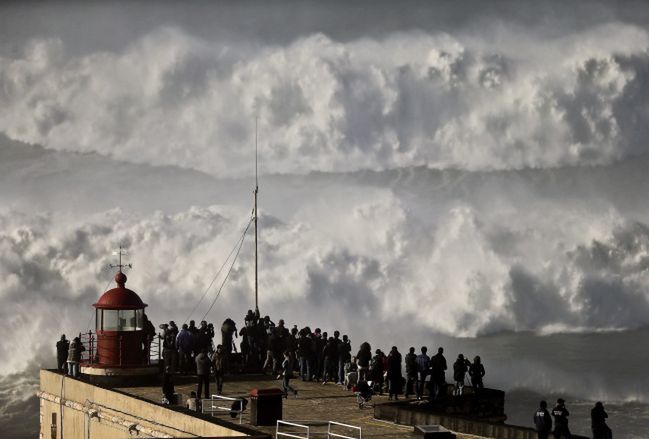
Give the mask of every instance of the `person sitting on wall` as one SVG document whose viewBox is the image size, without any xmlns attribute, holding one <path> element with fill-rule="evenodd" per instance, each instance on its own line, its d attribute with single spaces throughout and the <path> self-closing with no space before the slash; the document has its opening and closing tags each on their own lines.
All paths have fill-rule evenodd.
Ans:
<svg viewBox="0 0 649 439">
<path fill-rule="evenodd" d="M 198 411 L 198 404 L 199 406 L 198 399 L 196 394 L 193 390 L 190 394 L 190 396 L 187 400 L 186 404 L 186 408 L 192 411 Z"/>
</svg>

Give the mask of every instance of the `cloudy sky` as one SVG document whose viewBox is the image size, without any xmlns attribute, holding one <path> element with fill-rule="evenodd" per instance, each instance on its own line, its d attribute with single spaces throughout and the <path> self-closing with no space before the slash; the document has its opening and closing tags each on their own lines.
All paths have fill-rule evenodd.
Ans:
<svg viewBox="0 0 649 439">
<path fill-rule="evenodd" d="M 16 373 L 52 359 L 52 345 L 58 334 L 79 332 L 93 326 L 91 305 L 111 282 L 111 252 L 121 243 L 130 248 L 129 286 L 141 294 L 154 321 L 186 319 L 248 224 L 252 205 L 255 119 L 259 121 L 260 171 L 260 306 L 263 312 L 292 323 L 340 329 L 360 338 L 406 343 L 437 336 L 474 337 L 510 331 L 548 333 L 635 329 L 649 325 L 649 99 L 649 8 L 641 2 L 570 2 L 353 2 L 286 1 L 201 3 L 7 2 L 0 7 L 0 317 L 13 332 L 0 340 L 0 374 Z M 253 300 L 253 249 L 248 236 L 228 281 L 207 319 L 216 322 L 243 315 Z M 223 278 L 218 278 L 198 309 L 207 310 Z"/>
</svg>

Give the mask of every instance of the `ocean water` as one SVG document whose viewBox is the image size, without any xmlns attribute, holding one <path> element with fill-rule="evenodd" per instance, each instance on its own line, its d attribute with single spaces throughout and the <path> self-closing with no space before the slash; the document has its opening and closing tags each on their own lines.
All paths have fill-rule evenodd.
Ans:
<svg viewBox="0 0 649 439">
<path fill-rule="evenodd" d="M 531 419 L 540 399 L 546 399 L 550 405 L 559 397 L 565 398 L 570 413 L 570 426 L 573 433 L 590 436 L 590 410 L 596 401 L 602 401 L 609 415 L 609 423 L 615 438 L 632 439 L 649 438 L 649 379 L 647 375 L 649 352 L 646 348 L 646 341 L 649 337 L 649 329 L 605 333 L 538 335 L 530 333 L 512 333 L 473 338 L 434 337 L 435 343 L 428 343 L 429 349 L 434 350 L 439 345 L 445 346 L 445 355 L 450 366 L 459 352 L 471 357 L 480 355 L 486 367 L 485 386 L 506 390 L 506 413 L 510 424 L 531 426 Z M 11 439 L 35 438 L 38 430 L 38 402 L 34 394 L 37 384 L 37 370 L 33 367 L 23 373 L 0 378 L 0 424 L 4 429 L 4 437 Z M 378 343 L 375 347 L 389 348 Z M 407 347 L 400 347 L 401 352 L 407 351 Z"/>
<path fill-rule="evenodd" d="M 486 367 L 485 385 L 506 390 L 506 411 L 508 423 L 531 426 L 532 416 L 541 399 L 545 399 L 550 406 L 561 396 L 565 401 L 570 414 L 570 426 L 573 433 L 590 436 L 590 410 L 596 401 L 603 401 L 609 417 L 608 423 L 616 438 L 636 439 L 649 437 L 649 350 L 646 349 L 649 329 L 640 330 L 599 333 L 537 335 L 530 333 L 510 333 L 470 339 L 449 339 L 447 353 L 460 351 L 471 358 L 475 355 L 480 355 Z M 446 355 L 448 361 L 452 361 L 456 356 Z"/>
</svg>

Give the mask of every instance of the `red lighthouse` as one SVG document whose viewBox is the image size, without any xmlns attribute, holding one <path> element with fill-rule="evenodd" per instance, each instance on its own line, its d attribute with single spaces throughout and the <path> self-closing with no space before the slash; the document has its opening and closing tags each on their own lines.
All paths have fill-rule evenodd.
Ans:
<svg viewBox="0 0 649 439">
<path fill-rule="evenodd" d="M 96 312 L 96 328 L 95 333 L 83 334 L 84 342 L 88 356 L 82 362 L 81 372 L 89 375 L 120 376 L 153 374 L 157 372 L 157 361 L 151 361 L 152 354 L 151 337 L 147 333 L 147 326 L 150 326 L 144 311 L 147 306 L 135 292 L 125 287 L 127 276 L 122 272 L 120 263 L 120 270 L 115 276 L 116 287 L 105 292 L 94 305 Z"/>
</svg>

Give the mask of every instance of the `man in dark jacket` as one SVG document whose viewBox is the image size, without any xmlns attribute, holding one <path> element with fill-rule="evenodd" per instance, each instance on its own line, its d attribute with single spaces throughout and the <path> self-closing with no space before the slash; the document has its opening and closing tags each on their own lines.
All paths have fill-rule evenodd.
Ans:
<svg viewBox="0 0 649 439">
<path fill-rule="evenodd" d="M 313 377 L 317 380 L 322 379 L 323 367 L 323 351 L 327 341 L 326 337 L 321 332 L 320 328 L 316 328 L 313 335 L 313 347 L 314 351 L 312 367 L 313 371 L 312 372 Z"/>
<path fill-rule="evenodd" d="M 60 372 L 67 373 L 67 364 L 66 364 L 68 356 L 70 343 L 66 338 L 67 337 L 63 334 L 60 339 L 56 344 L 57 354 L 57 367 Z"/>
<path fill-rule="evenodd" d="M 421 354 L 417 356 L 415 361 L 417 366 L 417 372 L 418 376 L 416 393 L 417 399 L 421 399 L 423 396 L 425 385 L 425 381 L 430 372 L 430 358 L 427 354 L 427 347 L 422 345 L 421 350 Z"/>
<path fill-rule="evenodd" d="M 378 389 L 379 395 L 383 395 L 384 375 L 384 364 L 385 354 L 379 349 L 375 350 L 375 355 L 372 359 L 370 367 L 370 375 L 373 382 L 373 388 Z"/>
<path fill-rule="evenodd" d="M 594 407 L 591 411 L 591 427 L 593 435 L 593 439 L 612 439 L 612 432 L 610 428 L 606 425 L 606 419 L 608 416 L 604 409 L 602 402 L 597 402 Z"/>
<path fill-rule="evenodd" d="M 457 359 L 453 366 L 454 373 L 455 389 L 454 395 L 462 395 L 463 391 L 465 377 L 468 370 L 468 366 L 471 364 L 464 358 L 463 354 L 459 354 Z"/>
<path fill-rule="evenodd" d="M 198 347 L 201 351 L 206 348 L 209 352 L 212 347 L 211 344 L 210 329 L 207 323 L 204 319 L 200 324 L 200 326 L 197 335 L 197 341 Z"/>
<path fill-rule="evenodd" d="M 409 352 L 405 357 L 405 364 L 407 380 L 406 385 L 406 390 L 405 397 L 408 398 L 410 394 L 414 393 L 413 386 L 417 379 L 417 370 L 415 348 L 410 346 Z"/>
<path fill-rule="evenodd" d="M 323 350 L 322 355 L 324 360 L 323 373 L 323 384 L 327 384 L 328 380 L 335 377 L 335 372 L 337 352 L 337 345 L 334 338 L 330 337 L 327 342 Z"/>
<path fill-rule="evenodd" d="M 387 373 L 389 397 L 391 400 L 393 396 L 396 401 L 402 389 L 402 358 L 396 346 L 393 346 L 388 356 L 387 363 Z"/>
<path fill-rule="evenodd" d="M 175 339 L 171 330 L 170 329 L 168 324 L 164 323 L 158 327 L 163 331 L 159 334 L 162 344 L 162 352 L 164 363 L 164 369 L 166 372 L 171 374 L 175 372 L 175 360 L 176 352 Z"/>
<path fill-rule="evenodd" d="M 262 369 L 263 369 L 264 373 L 268 367 L 271 367 L 271 374 L 275 374 L 278 372 L 278 368 L 280 360 L 281 342 L 275 331 L 268 336 L 267 347 L 267 357 Z"/>
<path fill-rule="evenodd" d="M 485 370 L 480 357 L 476 356 L 473 363 L 469 366 L 469 374 L 471 378 L 471 382 L 473 387 L 476 392 L 478 392 L 478 389 L 483 389 L 484 387 L 483 382 L 483 378 L 485 374 Z"/>
<path fill-rule="evenodd" d="M 209 389 L 209 380 L 211 363 L 209 358 L 207 354 L 207 349 L 203 349 L 195 358 L 198 382 L 197 396 L 200 400 L 203 387 L 205 387 L 205 397 L 206 399 L 210 398 Z"/>
<path fill-rule="evenodd" d="M 338 370 L 338 384 L 343 384 L 345 375 L 345 364 L 351 362 L 351 346 L 350 341 L 347 335 L 343 335 L 342 341 L 337 344 Z"/>
<path fill-rule="evenodd" d="M 446 391 L 445 371 L 447 370 L 447 363 L 445 358 L 443 355 L 443 347 L 438 347 L 438 353 L 432 357 L 431 361 L 432 369 L 432 374 L 434 385 L 434 397 L 436 398 L 441 395 L 445 397 Z"/>
<path fill-rule="evenodd" d="M 372 355 L 371 352 L 371 345 L 367 342 L 363 342 L 360 346 L 359 351 L 356 356 L 358 369 L 358 382 L 363 381 L 367 381 L 367 376 L 369 371 L 369 367 L 371 360 Z"/>
<path fill-rule="evenodd" d="M 565 401 L 559 397 L 555 406 L 552 411 L 552 415 L 554 418 L 554 430 L 553 432 L 555 439 L 561 439 L 563 436 L 567 439 L 571 439 L 572 436 L 568 427 L 568 419 L 569 413 L 565 406 Z"/>
<path fill-rule="evenodd" d="M 298 339 L 297 347 L 298 351 L 299 362 L 300 370 L 300 374 L 302 378 L 302 381 L 311 380 L 311 371 L 310 362 L 312 354 L 313 348 L 313 344 L 311 338 L 311 334 L 305 333 L 303 332 Z"/>
<path fill-rule="evenodd" d="M 82 352 L 86 350 L 81 342 L 79 337 L 75 337 L 71 344 L 69 348 L 67 361 L 68 369 L 68 375 L 77 378 L 79 377 L 79 368 L 81 357 Z"/>
<path fill-rule="evenodd" d="M 232 319 L 228 318 L 223 322 L 221 329 L 222 339 L 222 345 L 225 353 L 228 355 L 232 352 L 233 336 L 238 338 L 238 335 L 235 322 Z"/>
<path fill-rule="evenodd" d="M 223 386 L 225 370 L 226 356 L 224 351 L 222 345 L 218 345 L 215 352 L 213 360 L 213 364 L 215 376 L 215 380 L 217 388 L 217 394 L 221 395 L 223 390 Z"/>
<path fill-rule="evenodd" d="M 176 348 L 178 351 L 180 358 L 180 367 L 181 371 L 185 374 L 189 373 L 191 368 L 191 357 L 194 345 L 194 340 L 191 332 L 190 332 L 187 324 L 183 324 L 181 330 L 178 335 L 176 339 Z"/>
<path fill-rule="evenodd" d="M 552 419 L 549 412 L 547 410 L 547 405 L 546 401 L 542 400 L 539 407 L 535 413 L 533 419 L 534 424 L 538 435 L 538 439 L 548 439 L 550 433 L 552 429 Z"/>
</svg>

